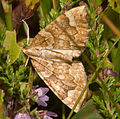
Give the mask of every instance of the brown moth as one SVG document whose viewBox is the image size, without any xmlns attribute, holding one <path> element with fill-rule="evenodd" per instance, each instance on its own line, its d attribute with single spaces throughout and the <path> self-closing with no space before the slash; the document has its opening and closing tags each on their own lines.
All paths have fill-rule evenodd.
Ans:
<svg viewBox="0 0 120 119">
<path fill-rule="evenodd" d="M 76 62 L 71 60 L 75 57 L 78 57 L 83 52 L 85 47 L 88 40 L 88 35 L 89 31 L 88 24 L 86 17 L 87 13 L 86 12 L 85 6 L 84 5 L 72 9 L 66 12 L 60 16 L 55 20 L 48 25 L 37 34 L 34 39 L 31 45 L 23 49 L 23 52 L 31 58 L 31 61 L 33 66 L 38 74 L 42 79 L 48 86 L 57 96 L 62 102 L 72 109 L 76 101 L 81 93 L 87 82 L 87 77 L 83 66 L 81 62 L 76 61 Z M 86 96 L 87 91 L 86 91 L 76 108 L 75 111 L 76 112 L 79 110 Z"/>
</svg>

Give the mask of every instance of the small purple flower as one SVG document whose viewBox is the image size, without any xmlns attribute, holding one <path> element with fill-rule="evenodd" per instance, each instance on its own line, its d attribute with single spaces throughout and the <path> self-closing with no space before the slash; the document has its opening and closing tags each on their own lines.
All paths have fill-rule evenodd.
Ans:
<svg viewBox="0 0 120 119">
<path fill-rule="evenodd" d="M 14 101 L 12 100 L 8 102 L 7 109 L 11 110 L 13 107 Z"/>
<path fill-rule="evenodd" d="M 14 118 L 15 119 L 32 119 L 30 115 L 26 113 L 20 113 L 22 112 L 18 113 L 17 113 Z"/>
<path fill-rule="evenodd" d="M 114 71 L 113 70 L 109 68 L 105 68 L 103 71 L 103 74 L 107 76 L 111 75 L 112 76 L 116 77 L 119 76 L 119 73 Z"/>
<path fill-rule="evenodd" d="M 69 1 L 65 3 L 64 2 L 64 7 L 67 11 L 67 9 L 71 4 Z"/>
<path fill-rule="evenodd" d="M 45 111 L 38 111 L 40 117 L 43 119 L 54 119 L 52 117 L 58 117 L 58 115 L 55 113 L 53 112 L 45 110 Z M 53 116 L 51 117 L 51 116 Z"/>
<path fill-rule="evenodd" d="M 64 5 L 65 9 L 67 7 L 65 3 Z"/>
<path fill-rule="evenodd" d="M 41 106 L 39 105 L 46 107 L 47 105 L 46 101 L 50 100 L 49 99 L 49 97 L 45 95 L 49 90 L 48 88 L 44 88 L 43 87 L 35 89 L 35 92 L 38 94 L 36 96 L 38 105 Z"/>
<path fill-rule="evenodd" d="M 59 116 L 55 113 L 50 111 L 46 111 L 45 115 L 44 115 L 43 119 L 53 119 L 49 116 L 55 117 L 57 117 Z"/>
<path fill-rule="evenodd" d="M 8 111 L 5 111 L 4 114 L 4 116 L 8 117 L 9 116 Z"/>
</svg>

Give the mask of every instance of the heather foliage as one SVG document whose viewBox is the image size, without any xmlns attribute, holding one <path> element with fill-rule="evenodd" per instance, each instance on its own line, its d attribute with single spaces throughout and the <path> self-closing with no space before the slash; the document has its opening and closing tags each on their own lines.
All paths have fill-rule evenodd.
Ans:
<svg viewBox="0 0 120 119">
<path fill-rule="evenodd" d="M 88 78 L 88 82 L 85 88 L 82 93 L 84 93 L 88 88 L 88 95 L 82 109 L 77 113 L 73 113 L 74 107 L 72 111 L 62 104 L 62 103 L 48 88 L 41 80 L 35 72 L 31 65 L 30 60 L 28 62 L 26 67 L 25 65 L 28 57 L 22 52 L 22 48 L 26 46 L 31 43 L 32 39 L 37 33 L 60 15 L 64 13 L 67 10 L 80 5 L 82 0 L 18 0 L 1 0 L 0 3 L 0 119 L 50 119 L 54 118 L 63 119 L 94 119 L 120 119 L 120 80 L 119 76 L 120 72 L 120 40 L 119 42 L 120 34 L 119 28 L 120 26 L 120 4 L 119 0 L 85 0 L 88 15 L 89 29 L 90 27 L 89 40 L 85 50 L 78 60 L 82 61 L 84 65 Z M 27 43 L 27 38 L 30 37 L 29 43 Z M 26 23 L 22 21 L 25 19 Z M 79 98 L 83 97 L 81 94 Z M 28 25 L 27 27 L 26 22 Z"/>
</svg>

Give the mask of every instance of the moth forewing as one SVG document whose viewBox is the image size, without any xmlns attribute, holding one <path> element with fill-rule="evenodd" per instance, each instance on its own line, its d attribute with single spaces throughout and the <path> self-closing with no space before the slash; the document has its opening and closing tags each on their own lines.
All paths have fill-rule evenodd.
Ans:
<svg viewBox="0 0 120 119">
<path fill-rule="evenodd" d="M 81 62 L 72 62 L 73 57 L 77 57 L 82 53 L 85 48 L 86 44 L 88 40 L 88 35 L 89 31 L 88 24 L 86 17 L 86 15 L 87 15 L 85 6 L 84 5 L 72 9 L 66 12 L 48 25 L 37 34 L 34 39 L 31 45 L 22 50 L 24 51 L 23 52 L 31 58 L 31 61 L 33 66 L 38 74 L 42 79 L 48 86 L 57 96 L 62 102 L 72 109 L 75 103 L 85 86 L 87 82 L 87 77 L 83 66 Z M 87 91 L 86 91 L 76 108 L 75 111 L 77 112 L 80 108 L 86 96 Z"/>
</svg>

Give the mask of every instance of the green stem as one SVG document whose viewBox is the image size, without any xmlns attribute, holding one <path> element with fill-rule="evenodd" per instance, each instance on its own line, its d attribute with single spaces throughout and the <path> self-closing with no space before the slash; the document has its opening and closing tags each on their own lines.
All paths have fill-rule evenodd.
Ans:
<svg viewBox="0 0 120 119">
<path fill-rule="evenodd" d="M 110 49 L 106 54 L 105 56 L 101 61 L 96 70 L 93 74 L 92 76 L 83 90 L 76 102 L 68 116 L 67 119 L 70 119 L 77 105 L 84 94 L 88 87 L 91 82 L 92 84 L 92 81 L 95 77 L 102 64 L 110 53 L 113 48 L 117 43 L 119 40 L 119 39 L 115 41 L 115 42 Z M 116 110 L 119 116 L 120 116 L 120 110 L 118 106 L 115 102 L 113 98 L 111 98 L 113 96 L 111 94 L 107 89 L 106 85 L 103 83 L 102 83 L 106 90 L 106 91 L 108 94 L 111 99 L 112 102 L 116 108 Z M 102 82 L 103 82 L 103 81 L 102 80 Z"/>
<path fill-rule="evenodd" d="M 40 6 L 39 9 L 42 20 L 43 18 L 46 23 L 48 22 L 43 10 L 43 9 L 42 5 L 43 7 L 42 2 L 40 2 Z"/>
<path fill-rule="evenodd" d="M 86 56 L 84 52 L 83 52 L 81 56 L 83 57 L 84 61 L 86 61 L 92 70 L 94 73 L 96 69 L 95 67 L 90 61 L 88 57 Z"/>
<path fill-rule="evenodd" d="M 13 30 L 12 21 L 12 4 L 9 4 L 8 1 L 3 0 L 1 1 L 2 5 L 5 15 L 5 19 L 7 30 L 13 31 L 11 30 Z"/>
<path fill-rule="evenodd" d="M 8 30 L 12 31 L 13 30 L 12 21 L 12 5 L 9 5 L 9 12 L 6 12 L 5 15 L 6 26 Z"/>
<path fill-rule="evenodd" d="M 65 119 L 65 106 L 66 105 L 62 104 L 62 119 Z"/>
<path fill-rule="evenodd" d="M 34 74 L 32 68 L 32 66 L 30 66 L 30 70 L 28 82 L 29 86 L 29 92 L 32 88 L 33 84 L 33 80 Z"/>
</svg>

